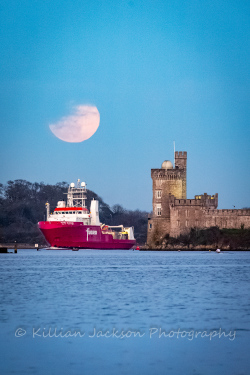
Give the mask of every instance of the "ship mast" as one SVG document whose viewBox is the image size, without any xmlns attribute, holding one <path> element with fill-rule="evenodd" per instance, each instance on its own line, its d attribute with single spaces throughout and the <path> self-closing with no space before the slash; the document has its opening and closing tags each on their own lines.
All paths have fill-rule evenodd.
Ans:
<svg viewBox="0 0 250 375">
<path fill-rule="evenodd" d="M 80 183 L 80 179 L 77 180 L 77 184 L 76 188 L 74 183 L 71 183 L 68 189 L 67 198 L 67 206 L 70 207 L 81 207 L 86 208 L 85 201 L 87 199 L 86 192 L 87 192 L 86 187 L 86 183 L 84 182 Z"/>
</svg>

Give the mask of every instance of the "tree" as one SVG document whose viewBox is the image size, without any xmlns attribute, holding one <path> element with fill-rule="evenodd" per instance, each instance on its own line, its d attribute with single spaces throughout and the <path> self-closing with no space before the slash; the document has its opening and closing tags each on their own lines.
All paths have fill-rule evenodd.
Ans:
<svg viewBox="0 0 250 375">
<path fill-rule="evenodd" d="M 6 185 L 0 184 L 0 241 L 3 243 L 13 242 L 28 243 L 32 244 L 38 242 L 45 245 L 45 241 L 36 224 L 45 219 L 45 204 L 48 200 L 52 212 L 55 208 L 58 201 L 62 199 L 67 191 L 69 184 L 65 181 L 52 185 L 43 183 L 33 183 L 20 179 L 13 181 L 8 181 Z M 133 211 L 129 211 L 117 204 L 111 208 L 101 197 L 91 190 L 87 190 L 87 198 L 86 202 L 88 209 L 93 198 L 99 201 L 100 222 L 110 225 L 114 225 L 135 226 L 135 236 L 140 244 L 146 242 L 147 217 L 147 213 L 137 210 Z"/>
</svg>

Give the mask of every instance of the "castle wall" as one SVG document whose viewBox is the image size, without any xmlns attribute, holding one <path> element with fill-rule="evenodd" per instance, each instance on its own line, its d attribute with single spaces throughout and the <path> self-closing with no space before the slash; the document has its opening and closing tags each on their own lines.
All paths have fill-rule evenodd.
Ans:
<svg viewBox="0 0 250 375">
<path fill-rule="evenodd" d="M 191 228 L 204 229 L 216 226 L 221 229 L 226 228 L 250 228 L 250 210 L 218 210 L 218 193 L 212 196 L 205 193 L 202 195 L 196 195 L 194 199 L 186 199 L 186 180 L 187 158 L 187 152 L 175 152 L 175 168 L 173 168 L 171 162 L 165 161 L 162 166 L 170 167 L 170 169 L 152 169 L 151 174 L 153 185 L 153 212 L 148 221 L 148 234 L 147 243 L 151 246 L 160 242 L 168 235 L 172 237 L 177 237 L 181 234 L 188 234 Z"/>
<path fill-rule="evenodd" d="M 210 209 L 199 206 L 196 203 L 195 205 L 177 206 L 172 206 L 170 210 L 170 237 L 177 237 L 181 234 L 188 234 L 191 228 L 204 229 L 209 228 L 213 226 L 217 226 L 221 229 L 225 228 L 230 229 L 238 228 L 239 230 L 243 225 L 245 229 L 246 228 L 250 228 L 250 210 L 224 210 Z"/>
<path fill-rule="evenodd" d="M 196 205 L 183 206 L 185 205 L 174 207 L 176 206 L 171 206 L 170 223 L 170 231 L 169 233 L 171 237 L 177 237 L 181 234 L 185 234 L 189 232 L 192 227 L 196 227 L 198 228 L 202 220 L 202 207 L 195 204 Z"/>
<path fill-rule="evenodd" d="M 154 216 L 161 216 L 163 218 L 170 218 L 169 199 L 169 192 L 177 197 L 182 197 L 183 193 L 183 183 L 181 177 L 176 174 L 170 173 L 166 173 L 160 169 L 162 177 L 157 177 L 159 176 L 158 170 L 152 170 L 157 172 L 153 175 L 153 212 Z M 160 215 L 158 213 L 158 209 L 161 205 Z"/>
<path fill-rule="evenodd" d="M 170 233 L 170 219 L 164 218 L 166 219 L 158 218 L 151 218 L 148 222 L 147 242 L 150 246 L 157 244 L 157 241 L 161 241 L 165 236 L 165 235 Z"/>
<path fill-rule="evenodd" d="M 217 226 L 222 229 L 222 228 L 226 228 L 231 229 L 236 228 L 240 229 L 243 225 L 245 229 L 246 228 L 250 228 L 250 209 L 246 210 L 247 209 L 242 209 L 236 210 L 238 209 L 230 210 L 225 209 L 215 210 L 207 210 L 203 209 L 203 227 L 207 228 L 213 226 Z"/>
</svg>

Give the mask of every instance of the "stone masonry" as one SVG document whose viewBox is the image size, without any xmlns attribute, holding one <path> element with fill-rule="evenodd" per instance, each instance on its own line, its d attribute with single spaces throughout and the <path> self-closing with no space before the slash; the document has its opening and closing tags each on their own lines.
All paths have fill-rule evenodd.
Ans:
<svg viewBox="0 0 250 375">
<path fill-rule="evenodd" d="M 175 152 L 175 168 L 170 161 L 163 161 L 161 169 L 151 169 L 151 176 L 153 183 L 153 212 L 150 216 L 148 222 L 147 242 L 149 246 L 155 245 L 168 235 L 172 237 L 177 237 L 181 234 L 185 234 L 189 232 L 191 228 L 196 228 L 201 229 L 216 226 L 220 228 L 242 228 L 240 227 L 250 228 L 250 210 L 218 210 L 218 194 L 210 195 L 205 193 L 202 195 L 197 195 L 192 199 L 186 199 L 186 192 L 187 154 L 187 152 Z"/>
</svg>

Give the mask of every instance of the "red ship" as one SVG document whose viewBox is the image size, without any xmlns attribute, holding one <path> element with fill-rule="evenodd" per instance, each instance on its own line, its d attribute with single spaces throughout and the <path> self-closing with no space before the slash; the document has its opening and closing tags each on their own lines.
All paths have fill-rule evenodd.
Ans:
<svg viewBox="0 0 250 375">
<path fill-rule="evenodd" d="M 134 231 L 133 227 L 124 227 L 123 225 L 115 226 L 111 226 L 100 223 L 99 218 L 99 201 L 92 199 L 89 212 L 85 204 L 86 198 L 86 184 L 78 180 L 76 188 L 74 182 L 69 185 L 67 196 L 67 203 L 64 201 L 59 201 L 53 213 L 50 215 L 50 205 L 46 202 L 47 214 L 47 220 L 38 223 L 39 228 L 47 241 L 54 249 L 64 248 L 83 249 L 130 249 L 135 245 L 136 241 L 134 238 Z"/>
</svg>

